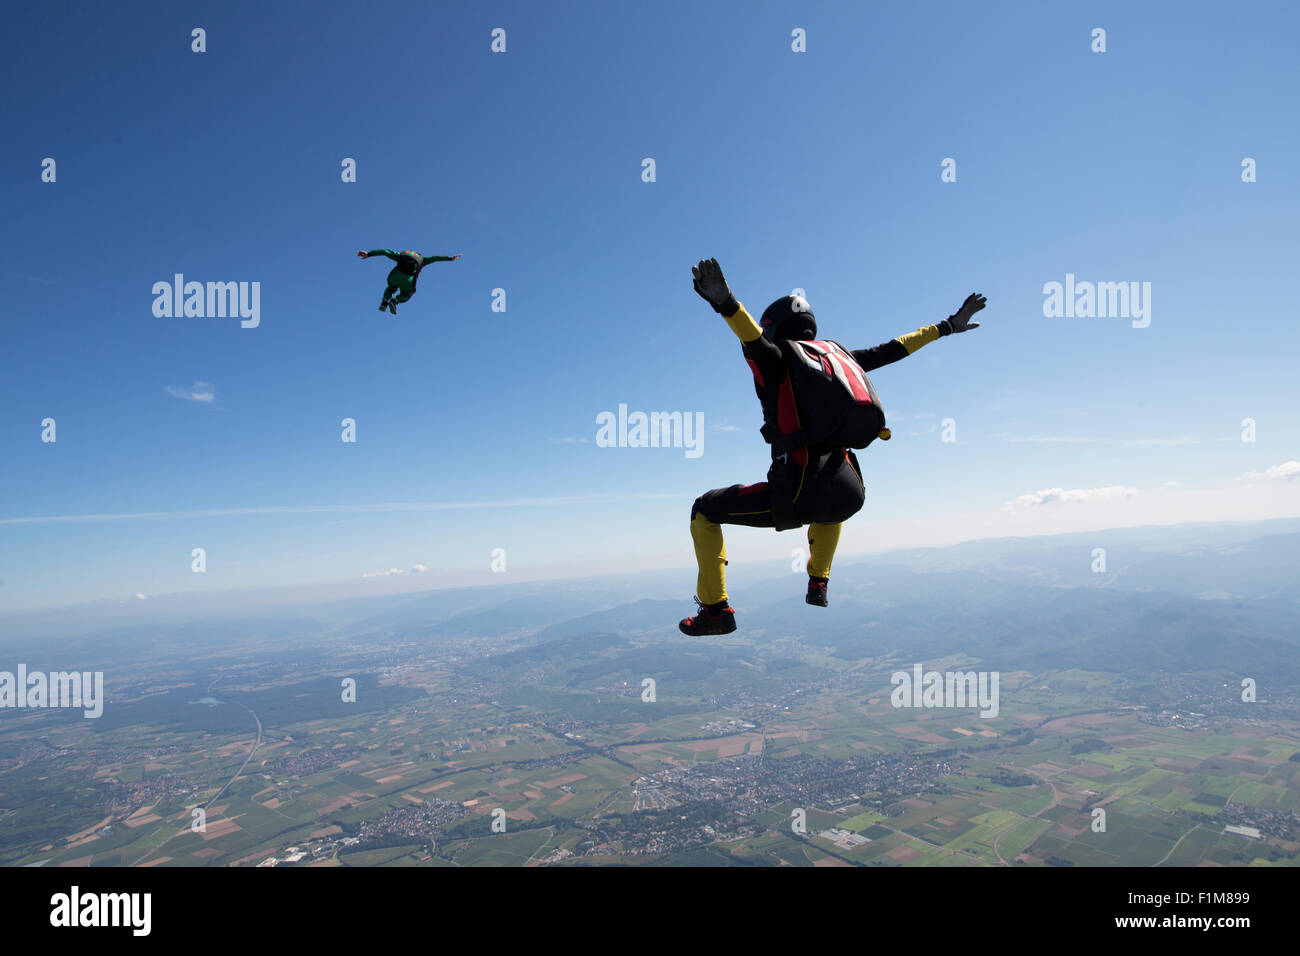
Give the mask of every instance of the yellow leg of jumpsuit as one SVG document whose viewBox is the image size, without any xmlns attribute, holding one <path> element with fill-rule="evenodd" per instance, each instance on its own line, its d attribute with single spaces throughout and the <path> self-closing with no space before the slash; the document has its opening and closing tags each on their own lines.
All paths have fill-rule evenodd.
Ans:
<svg viewBox="0 0 1300 956">
<path fill-rule="evenodd" d="M 808 537 L 810 555 L 807 565 L 807 572 L 810 577 L 829 578 L 832 561 L 840 538 L 842 523 L 833 524 L 809 524 Z"/>
<path fill-rule="evenodd" d="M 697 597 L 703 604 L 714 604 L 727 600 L 725 581 L 726 551 L 721 527 L 698 512 L 692 520 L 690 528 L 698 564 Z"/>
</svg>

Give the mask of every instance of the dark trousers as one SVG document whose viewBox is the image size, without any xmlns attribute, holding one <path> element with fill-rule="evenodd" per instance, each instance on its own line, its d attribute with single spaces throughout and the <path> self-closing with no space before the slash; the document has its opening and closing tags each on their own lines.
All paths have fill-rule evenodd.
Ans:
<svg viewBox="0 0 1300 956">
<path fill-rule="evenodd" d="M 692 519 L 698 514 L 717 524 L 735 524 L 784 530 L 807 524 L 836 524 L 857 513 L 864 504 L 865 492 L 858 461 L 852 450 L 836 449 L 813 456 L 810 450 L 808 466 L 774 461 L 768 473 L 768 481 L 751 485 L 734 485 L 709 491 L 697 498 L 692 509 Z"/>
</svg>

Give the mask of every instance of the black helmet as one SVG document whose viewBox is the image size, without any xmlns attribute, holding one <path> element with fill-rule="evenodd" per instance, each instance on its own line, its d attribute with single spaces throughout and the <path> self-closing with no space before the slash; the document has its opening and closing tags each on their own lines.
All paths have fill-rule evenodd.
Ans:
<svg viewBox="0 0 1300 956">
<path fill-rule="evenodd" d="M 774 301 L 763 313 L 759 322 L 765 336 L 774 341 L 781 340 L 816 340 L 817 327 L 814 315 L 805 299 L 796 295 L 789 295 Z"/>
</svg>

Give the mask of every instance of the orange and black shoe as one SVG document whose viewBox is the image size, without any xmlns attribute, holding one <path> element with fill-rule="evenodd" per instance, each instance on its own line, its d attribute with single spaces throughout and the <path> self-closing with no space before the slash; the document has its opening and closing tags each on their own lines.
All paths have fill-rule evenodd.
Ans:
<svg viewBox="0 0 1300 956">
<path fill-rule="evenodd" d="M 828 607 L 828 579 L 811 577 L 810 576 L 805 600 L 807 604 L 822 607 Z"/>
<path fill-rule="evenodd" d="M 696 616 L 688 617 L 679 622 L 679 629 L 685 634 L 692 636 L 720 635 L 730 633 L 736 630 L 735 613 L 726 600 L 713 605 L 705 605 L 696 598 L 698 612 Z"/>
</svg>

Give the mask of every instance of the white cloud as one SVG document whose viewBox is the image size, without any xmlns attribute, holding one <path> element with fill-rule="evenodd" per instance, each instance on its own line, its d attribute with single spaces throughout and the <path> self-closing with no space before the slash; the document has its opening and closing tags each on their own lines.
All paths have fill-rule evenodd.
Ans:
<svg viewBox="0 0 1300 956">
<path fill-rule="evenodd" d="M 1241 476 L 1248 479 L 1263 478 L 1276 480 L 1281 479 L 1292 479 L 1300 477 L 1300 461 L 1293 460 L 1278 465 L 1272 466 L 1263 472 L 1250 471 Z"/>
<path fill-rule="evenodd" d="M 138 593 L 134 596 L 138 600 L 146 600 L 146 596 L 142 593 Z"/>
<path fill-rule="evenodd" d="M 55 286 L 59 284 L 58 282 L 45 278 L 24 273 L 18 273 L 7 270 L 3 270 L 5 274 L 15 277 L 24 279 L 27 281 L 39 284 L 51 286 Z"/>
<path fill-rule="evenodd" d="M 1015 436 L 1005 432 L 997 433 L 994 437 L 1011 443 L 1047 443 L 1112 444 L 1130 446 L 1175 446 L 1201 444 L 1201 440 L 1189 437 L 1148 438 L 1132 439 L 1105 438 L 1078 436 L 1040 435 Z"/>
<path fill-rule="evenodd" d="M 1003 506 L 1013 511 L 1016 507 L 1031 507 L 1063 503 L 1079 503 L 1131 497 L 1137 494 L 1137 488 L 1122 486 L 1109 486 L 1091 489 L 1068 489 L 1058 488 L 1044 489 L 1035 493 L 1022 495 Z"/>
<path fill-rule="evenodd" d="M 165 387 L 167 392 L 173 396 L 185 400 L 194 401 L 211 405 L 215 399 L 214 387 L 211 383 L 196 381 L 189 389 L 169 385 Z"/>
<path fill-rule="evenodd" d="M 869 498 L 862 514 L 871 522 L 871 534 L 865 548 L 847 533 L 837 554 L 880 552 L 892 548 L 940 547 L 968 540 L 1103 531 L 1107 529 L 1213 521 L 1253 522 L 1283 518 L 1300 518 L 1300 475 L 1291 480 L 1247 481 L 1236 478 L 1210 485 L 1181 485 L 1163 488 L 1139 486 L 1138 494 L 1088 498 L 1086 505 L 1024 506 L 900 517 L 882 503 Z M 780 536 L 763 537 L 755 530 L 743 542 L 745 553 L 788 562 L 788 553 Z M 741 553 L 741 536 L 750 529 L 737 529 L 737 554 Z M 848 524 L 850 529 L 863 518 L 856 518 Z"/>
<path fill-rule="evenodd" d="M 367 572 L 362 574 L 362 578 L 370 578 L 400 575 L 406 573 L 403 569 L 395 568 L 377 572 Z"/>
<path fill-rule="evenodd" d="M 613 493 L 513 499 L 473 501 L 250 507 L 163 512 L 107 513 L 0 518 L 0 526 L 11 525 L 127 520 L 279 515 L 353 513 L 386 513 L 513 508 L 577 506 L 610 503 L 672 499 L 680 500 L 694 492 L 683 490 L 676 492 L 642 493 Z"/>
<path fill-rule="evenodd" d="M 422 573 L 427 571 L 428 567 L 423 564 L 414 564 L 407 570 L 395 567 L 380 571 L 374 572 L 367 572 L 360 575 L 364 578 L 372 578 L 396 576 L 409 573 L 414 574 Z"/>
<path fill-rule="evenodd" d="M 1001 431 L 993 436 L 1005 441 L 1019 443 L 1094 443 L 1100 440 L 1094 438 L 1065 436 L 1014 436 Z"/>
</svg>

